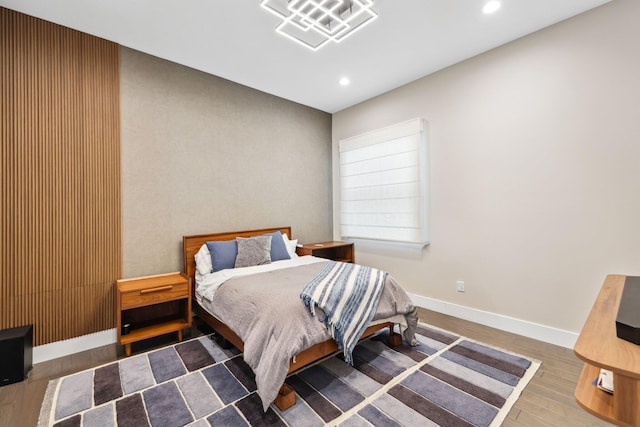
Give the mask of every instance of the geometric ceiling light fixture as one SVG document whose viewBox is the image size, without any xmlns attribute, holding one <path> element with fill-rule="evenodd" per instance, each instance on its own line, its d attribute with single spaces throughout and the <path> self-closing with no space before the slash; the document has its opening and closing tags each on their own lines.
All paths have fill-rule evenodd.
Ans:
<svg viewBox="0 0 640 427">
<path fill-rule="evenodd" d="M 283 20 L 276 28 L 276 32 L 314 51 L 331 41 L 338 43 L 377 18 L 378 14 L 372 9 L 373 0 L 262 0 L 260 6 Z"/>
</svg>

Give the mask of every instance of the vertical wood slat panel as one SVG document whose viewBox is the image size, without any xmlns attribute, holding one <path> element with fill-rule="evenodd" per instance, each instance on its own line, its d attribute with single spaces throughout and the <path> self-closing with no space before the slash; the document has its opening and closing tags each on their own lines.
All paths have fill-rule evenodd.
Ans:
<svg viewBox="0 0 640 427">
<path fill-rule="evenodd" d="M 0 198 L 2 205 L 0 216 L 0 329 L 34 323 L 34 344 L 38 345 L 113 328 L 113 284 L 121 275 L 120 134 L 119 89 L 119 56 L 116 44 L 0 7 L 0 167 Z"/>
</svg>

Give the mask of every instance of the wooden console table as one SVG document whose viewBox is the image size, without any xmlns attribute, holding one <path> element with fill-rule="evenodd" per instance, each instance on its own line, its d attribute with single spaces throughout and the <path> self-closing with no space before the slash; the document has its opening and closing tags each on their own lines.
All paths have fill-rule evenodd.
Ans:
<svg viewBox="0 0 640 427">
<path fill-rule="evenodd" d="M 624 426 L 640 426 L 640 346 L 617 337 L 615 322 L 626 276 L 618 275 L 608 275 L 575 345 L 574 350 L 576 355 L 585 362 L 575 392 L 575 398 L 581 407 L 592 414 L 609 422 Z M 614 378 L 614 393 L 611 395 L 593 385 L 593 381 L 598 377 L 600 368 L 612 371 Z"/>
</svg>

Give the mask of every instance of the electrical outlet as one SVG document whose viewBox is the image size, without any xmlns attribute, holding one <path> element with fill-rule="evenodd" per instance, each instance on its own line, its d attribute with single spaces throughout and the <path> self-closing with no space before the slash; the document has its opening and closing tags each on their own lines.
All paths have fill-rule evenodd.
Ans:
<svg viewBox="0 0 640 427">
<path fill-rule="evenodd" d="M 464 281 L 458 281 L 456 282 L 457 292 L 465 292 L 465 286 Z"/>
</svg>

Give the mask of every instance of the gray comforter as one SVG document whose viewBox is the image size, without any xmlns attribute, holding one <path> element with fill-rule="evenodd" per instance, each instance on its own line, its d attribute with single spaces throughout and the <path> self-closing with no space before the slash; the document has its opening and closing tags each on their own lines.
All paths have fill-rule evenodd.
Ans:
<svg viewBox="0 0 640 427">
<path fill-rule="evenodd" d="M 331 339 L 323 324 L 315 317 L 310 315 L 300 298 L 301 289 L 320 272 L 326 263 L 321 262 L 312 264 L 288 268 L 230 279 L 218 288 L 213 297 L 211 305 L 214 315 L 231 328 L 244 341 L 244 360 L 253 370 L 256 377 L 257 391 L 262 401 L 265 412 L 275 399 L 289 369 L 291 359 L 300 352 L 320 342 Z M 389 318 L 398 314 L 404 314 L 409 327 L 403 332 L 405 340 L 415 343 L 414 333 L 417 322 L 417 312 L 411 300 L 392 277 L 388 275 L 374 320 Z"/>
</svg>

